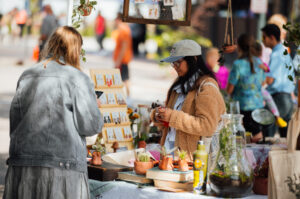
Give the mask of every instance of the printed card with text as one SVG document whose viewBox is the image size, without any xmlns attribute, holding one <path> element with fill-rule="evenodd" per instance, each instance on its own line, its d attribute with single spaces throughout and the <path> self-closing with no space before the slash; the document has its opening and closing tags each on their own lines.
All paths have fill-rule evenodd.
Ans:
<svg viewBox="0 0 300 199">
<path fill-rule="evenodd" d="M 122 123 L 121 122 L 121 119 L 119 113 L 120 112 L 112 112 L 113 123 L 118 124 Z"/>
<path fill-rule="evenodd" d="M 99 98 L 102 105 L 108 104 L 107 97 L 105 93 L 104 93 L 99 97 L 101 98 Z"/>
<path fill-rule="evenodd" d="M 116 95 L 117 103 L 121 105 L 125 105 L 126 103 L 125 99 L 122 93 L 116 93 Z"/>
<path fill-rule="evenodd" d="M 182 20 L 184 19 L 184 15 L 182 7 L 181 7 L 177 5 L 175 6 L 174 6 L 170 9 L 172 9 L 172 15 L 174 20 Z"/>
<path fill-rule="evenodd" d="M 129 121 L 128 120 L 127 113 L 123 111 L 121 112 L 120 113 L 121 123 L 125 123 Z"/>
<path fill-rule="evenodd" d="M 105 75 L 106 79 L 106 85 L 108 86 L 112 86 L 113 85 L 113 81 L 112 76 L 111 74 L 107 74 Z"/>
<path fill-rule="evenodd" d="M 106 129 L 107 131 L 107 137 L 108 141 L 114 141 L 115 140 L 114 129 L 112 128 L 108 128 Z"/>
<path fill-rule="evenodd" d="M 112 93 L 108 93 L 107 96 L 108 104 L 117 104 L 115 99 L 115 95 Z"/>
<path fill-rule="evenodd" d="M 122 80 L 120 74 L 116 73 L 118 74 L 114 74 L 113 79 L 114 77 L 114 85 L 122 85 Z"/>
<path fill-rule="evenodd" d="M 118 127 L 114 128 L 114 129 L 117 141 L 118 140 L 119 141 L 123 141 L 124 139 L 122 129 L 119 127 Z"/>
<path fill-rule="evenodd" d="M 125 139 L 131 139 L 132 137 L 131 130 L 129 126 L 125 127 L 124 128 L 124 135 Z"/>
<path fill-rule="evenodd" d="M 104 123 L 112 123 L 112 120 L 109 112 L 103 112 L 103 115 Z"/>
<path fill-rule="evenodd" d="M 105 83 L 104 78 L 102 74 L 98 74 L 94 75 L 96 76 L 96 81 L 97 87 L 105 86 Z"/>
<path fill-rule="evenodd" d="M 164 6 L 174 6 L 174 0 L 163 0 Z"/>
</svg>

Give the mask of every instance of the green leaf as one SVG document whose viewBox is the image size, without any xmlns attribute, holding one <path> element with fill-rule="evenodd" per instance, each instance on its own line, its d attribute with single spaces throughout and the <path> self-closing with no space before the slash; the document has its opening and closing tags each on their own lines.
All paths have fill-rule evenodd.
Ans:
<svg viewBox="0 0 300 199">
<path fill-rule="evenodd" d="M 293 77 L 290 75 L 288 75 L 288 79 L 291 81 L 293 81 Z"/>
<path fill-rule="evenodd" d="M 286 41 L 284 41 L 283 45 L 287 47 L 288 47 L 288 42 Z"/>
<path fill-rule="evenodd" d="M 286 48 L 283 54 L 285 55 L 288 55 L 288 52 Z"/>
<path fill-rule="evenodd" d="M 289 70 L 293 69 L 292 68 L 292 66 L 289 66 Z"/>
<path fill-rule="evenodd" d="M 284 66 L 287 68 L 288 68 L 288 65 Z"/>
</svg>

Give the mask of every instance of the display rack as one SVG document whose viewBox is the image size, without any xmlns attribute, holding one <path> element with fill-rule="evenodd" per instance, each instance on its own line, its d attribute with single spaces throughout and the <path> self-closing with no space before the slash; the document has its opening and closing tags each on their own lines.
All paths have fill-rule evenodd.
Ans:
<svg viewBox="0 0 300 199">
<path fill-rule="evenodd" d="M 94 83 L 95 87 L 95 91 L 102 91 L 103 93 L 99 98 L 101 102 L 100 110 L 104 120 L 104 125 L 101 132 L 97 136 L 104 140 L 105 147 L 107 152 L 113 152 L 112 144 L 117 141 L 120 148 L 125 147 L 130 150 L 133 149 L 133 137 L 130 125 L 131 124 L 127 113 L 127 106 L 123 89 L 124 85 L 122 81 L 119 69 L 90 69 L 90 74 L 91 78 Z"/>
</svg>

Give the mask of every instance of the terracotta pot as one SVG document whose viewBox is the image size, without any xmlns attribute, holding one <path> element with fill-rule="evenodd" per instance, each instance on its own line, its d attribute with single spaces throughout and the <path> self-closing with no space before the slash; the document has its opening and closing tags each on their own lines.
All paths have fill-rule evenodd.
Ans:
<svg viewBox="0 0 300 199">
<path fill-rule="evenodd" d="M 254 193 L 260 195 L 268 195 L 268 178 L 256 177 L 254 178 L 253 191 Z"/>
<path fill-rule="evenodd" d="M 86 6 L 82 5 L 78 7 L 79 12 L 80 11 L 83 11 L 83 16 L 89 16 L 90 15 L 92 10 L 92 6 L 90 6 L 84 5 Z"/>
<path fill-rule="evenodd" d="M 92 154 L 92 159 L 91 164 L 96 165 L 101 165 L 102 163 L 101 156 L 101 152 L 94 151 Z"/>
<path fill-rule="evenodd" d="M 237 47 L 237 45 L 226 45 L 221 48 L 223 48 L 223 52 L 226 53 L 231 53 L 235 51 Z"/>
<path fill-rule="evenodd" d="M 154 168 L 153 167 L 153 163 L 152 161 L 148 162 L 139 162 L 135 161 L 134 164 L 134 169 L 136 173 L 137 174 L 141 175 L 145 175 L 148 169 Z"/>
<path fill-rule="evenodd" d="M 164 170 L 173 170 L 174 166 L 173 165 L 173 159 L 172 157 L 164 156 L 162 160 L 160 161 L 159 165 L 159 169 Z"/>
<path fill-rule="evenodd" d="M 179 160 L 178 163 L 178 170 L 181 171 L 188 171 L 189 169 L 189 168 L 188 164 L 186 160 Z"/>
<path fill-rule="evenodd" d="M 144 141 L 139 141 L 138 144 L 138 148 L 146 148 L 146 142 Z"/>
</svg>

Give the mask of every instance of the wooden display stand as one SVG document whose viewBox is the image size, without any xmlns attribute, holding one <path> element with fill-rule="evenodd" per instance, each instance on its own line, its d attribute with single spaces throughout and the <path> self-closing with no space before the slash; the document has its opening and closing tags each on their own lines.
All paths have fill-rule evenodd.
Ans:
<svg viewBox="0 0 300 199">
<path fill-rule="evenodd" d="M 107 152 L 113 152 L 112 144 L 117 141 L 120 148 L 125 147 L 129 150 L 133 149 L 133 138 L 130 126 L 130 121 L 127 112 L 127 106 L 123 89 L 124 85 L 122 81 L 119 69 L 90 69 L 91 78 L 94 83 L 96 91 L 100 91 L 104 92 L 100 97 L 101 103 L 101 107 L 99 108 L 104 119 L 104 125 L 102 129 L 102 132 L 97 135 L 105 141 L 105 147 Z"/>
</svg>

